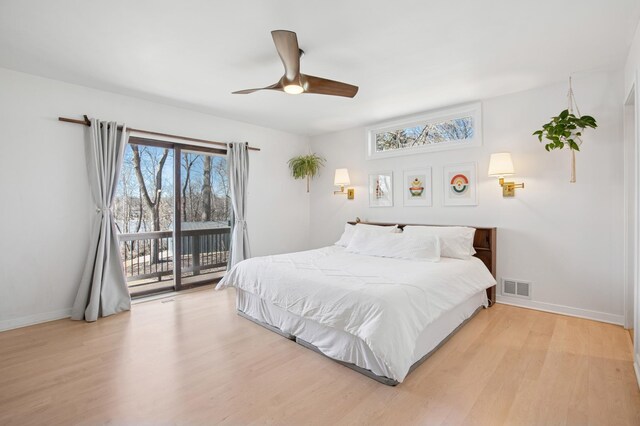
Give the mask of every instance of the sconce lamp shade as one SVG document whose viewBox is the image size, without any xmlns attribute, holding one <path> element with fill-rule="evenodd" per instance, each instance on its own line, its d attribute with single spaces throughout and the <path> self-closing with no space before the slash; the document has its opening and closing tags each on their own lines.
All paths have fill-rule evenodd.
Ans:
<svg viewBox="0 0 640 426">
<path fill-rule="evenodd" d="M 342 186 L 349 185 L 350 181 L 348 171 L 346 168 L 340 168 L 335 170 L 334 185 L 337 186 Z"/>
<path fill-rule="evenodd" d="M 499 177 L 511 175 L 515 173 L 511 155 L 511 154 L 506 152 L 504 153 L 497 153 L 491 154 L 489 168 L 488 172 L 488 176 L 493 177 Z"/>
</svg>

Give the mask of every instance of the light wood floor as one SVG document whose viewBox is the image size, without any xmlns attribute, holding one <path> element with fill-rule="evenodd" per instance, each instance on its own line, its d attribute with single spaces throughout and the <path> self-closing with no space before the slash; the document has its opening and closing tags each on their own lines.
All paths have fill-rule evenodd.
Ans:
<svg viewBox="0 0 640 426">
<path fill-rule="evenodd" d="M 640 425 L 640 394 L 634 377 L 629 336 L 621 327 L 501 305 L 482 311 L 397 388 L 384 386 L 235 315 L 234 292 L 205 290 L 135 305 L 132 311 L 90 324 L 66 320 L 0 333 L 0 425 L 60 424 L 247 424 L 252 423 L 299 424 L 507 424 Z"/>
</svg>

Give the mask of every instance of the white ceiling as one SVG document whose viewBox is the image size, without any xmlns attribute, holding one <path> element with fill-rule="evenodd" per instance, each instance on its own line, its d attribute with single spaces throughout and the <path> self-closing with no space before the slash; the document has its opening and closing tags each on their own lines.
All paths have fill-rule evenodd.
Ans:
<svg viewBox="0 0 640 426">
<path fill-rule="evenodd" d="M 384 0 L 370 1 L 186 0 L 120 0 L 98 1 L 64 0 L 0 0 L 0 66 L 51 78 L 194 109 L 220 116 L 303 134 L 319 134 L 448 105 L 524 90 L 561 81 L 571 72 L 622 67 L 640 12 L 640 0 Z M 269 34 L 272 29 L 287 29 L 297 32 L 301 48 L 307 51 L 301 64 L 302 72 L 361 86 L 355 99 L 312 95 L 291 95 L 268 91 L 247 95 L 231 95 L 231 91 L 268 85 L 277 81 L 284 72 Z"/>
</svg>

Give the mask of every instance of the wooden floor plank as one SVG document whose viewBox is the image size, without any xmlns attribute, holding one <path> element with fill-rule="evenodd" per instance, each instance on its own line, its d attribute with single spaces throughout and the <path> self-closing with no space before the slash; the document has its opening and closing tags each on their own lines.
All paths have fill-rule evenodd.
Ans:
<svg viewBox="0 0 640 426">
<path fill-rule="evenodd" d="M 131 312 L 109 317 L 92 324 L 63 320 L 0 333 L 0 425 L 80 424 L 276 424 L 293 425 L 382 424 L 577 425 L 640 424 L 640 392 L 635 381 L 629 335 L 621 327 L 498 304 L 479 313 L 398 387 L 386 387 L 236 315 L 233 290 L 218 292 L 206 289 L 134 305 Z"/>
</svg>

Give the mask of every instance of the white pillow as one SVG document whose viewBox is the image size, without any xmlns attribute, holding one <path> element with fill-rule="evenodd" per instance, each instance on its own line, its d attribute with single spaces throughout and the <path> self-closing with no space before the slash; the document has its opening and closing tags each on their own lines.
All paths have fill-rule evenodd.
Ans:
<svg viewBox="0 0 640 426">
<path fill-rule="evenodd" d="M 335 244 L 336 245 L 340 246 L 345 247 L 348 245 L 352 238 L 356 227 L 355 226 L 348 223 L 345 225 L 343 233 L 340 238 Z"/>
<path fill-rule="evenodd" d="M 343 234 L 340 238 L 335 244 L 336 245 L 344 247 L 347 247 L 353 236 L 356 229 L 364 229 L 369 231 L 374 234 L 379 233 L 386 233 L 401 232 L 397 225 L 391 226 L 383 226 L 363 224 L 357 223 L 359 224 L 353 225 L 346 223 Z"/>
<path fill-rule="evenodd" d="M 394 258 L 411 259 L 418 259 L 436 262 L 440 261 L 440 239 L 436 236 L 423 236 L 407 235 L 399 233 L 372 234 L 366 231 L 356 229 L 353 237 L 350 243 L 347 247 L 347 251 L 365 255 Z"/>
<path fill-rule="evenodd" d="M 353 235 L 347 246 L 347 251 L 358 253 L 369 245 L 369 241 L 378 235 L 383 235 L 396 233 L 396 226 L 380 227 L 382 226 L 363 226 L 358 224 L 353 232 Z"/>
<path fill-rule="evenodd" d="M 446 226 L 405 226 L 403 230 L 403 234 L 419 236 L 437 236 L 440 240 L 441 257 L 445 257 L 461 259 L 468 259 L 473 256 L 476 252 L 473 246 L 475 232 L 475 228 L 466 227 Z"/>
</svg>

